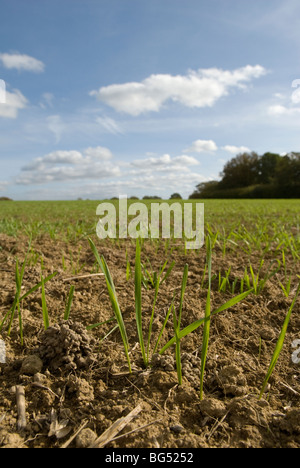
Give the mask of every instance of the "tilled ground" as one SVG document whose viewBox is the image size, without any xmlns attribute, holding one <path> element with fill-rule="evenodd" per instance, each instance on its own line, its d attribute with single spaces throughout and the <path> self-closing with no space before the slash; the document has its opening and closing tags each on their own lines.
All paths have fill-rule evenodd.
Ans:
<svg viewBox="0 0 300 468">
<path fill-rule="evenodd" d="M 300 313 L 299 300 L 295 305 L 282 351 L 263 398 L 257 399 L 286 314 L 292 302 L 293 294 L 286 298 L 279 286 L 280 274 L 270 280 L 259 295 L 252 294 L 240 303 L 212 319 L 204 385 L 204 399 L 199 401 L 200 362 L 202 335 L 201 327 L 181 341 L 183 384 L 178 384 L 173 346 L 163 355 L 154 354 L 150 368 L 143 369 L 135 322 L 134 287 L 133 277 L 126 279 L 126 248 L 132 271 L 134 267 L 135 246 L 130 241 L 126 244 L 98 243 L 99 252 L 104 255 L 114 280 L 128 335 L 133 372 L 129 372 L 119 333 L 115 331 L 101 341 L 115 324 L 109 323 L 87 331 L 86 327 L 109 319 L 113 314 L 103 276 L 95 276 L 73 279 L 69 278 L 94 272 L 95 259 L 86 240 L 69 245 L 44 237 L 34 241 L 29 265 L 24 272 L 23 293 L 40 281 L 41 267 L 36 256 L 43 256 L 44 276 L 58 270 L 58 275 L 46 284 L 46 297 L 51 327 L 45 332 L 43 324 L 41 290 L 34 292 L 23 301 L 21 309 L 23 325 L 24 343 L 21 347 L 17 313 L 9 337 L 5 326 L 0 335 L 6 346 L 6 362 L 0 364 L 0 447 L 42 448 L 71 447 L 88 447 L 96 443 L 100 446 L 136 448 L 178 448 L 249 447 L 300 448 L 300 366 L 291 359 L 293 342 L 300 337 Z M 182 327 L 204 316 L 207 289 L 200 287 L 205 264 L 205 250 L 186 254 L 173 248 L 170 260 L 177 262 L 170 276 L 160 288 L 153 327 L 153 343 L 157 337 L 176 288 L 180 288 L 184 264 L 189 263 L 189 275 L 182 316 Z M 28 240 L 0 235 L 0 316 L 1 320 L 12 305 L 15 293 L 15 257 L 23 261 Z M 235 251 L 226 253 L 225 257 L 215 248 L 213 256 L 213 272 L 227 271 L 230 265 L 232 277 L 242 277 L 248 257 Z M 144 243 L 143 256 L 148 257 L 154 270 L 167 259 L 164 249 Z M 153 305 L 153 289 L 143 290 L 144 329 L 147 329 Z M 217 284 L 213 281 L 212 304 L 214 309 L 230 299 L 231 293 L 218 292 Z M 25 422 L 20 421 L 16 395 L 16 386 L 25 392 Z M 71 284 L 76 287 L 69 321 L 62 320 Z M 162 345 L 174 335 L 171 316 L 162 339 Z M 97 439 L 123 419 L 124 427 L 108 433 L 106 438 Z M 259 264 L 254 255 L 250 262 Z M 292 282 L 294 288 L 297 283 L 296 275 Z M 131 419 L 132 411 L 136 411 L 135 417 Z"/>
</svg>

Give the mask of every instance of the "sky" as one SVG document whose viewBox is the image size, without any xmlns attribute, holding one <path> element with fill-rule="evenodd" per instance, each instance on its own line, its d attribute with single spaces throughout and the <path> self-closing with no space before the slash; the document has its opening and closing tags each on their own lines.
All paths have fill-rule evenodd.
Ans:
<svg viewBox="0 0 300 468">
<path fill-rule="evenodd" d="M 154 195 L 168 198 L 175 192 L 187 199 L 198 183 L 219 179 L 225 163 L 241 152 L 254 151 L 261 155 L 269 151 L 283 154 L 300 149 L 300 0 L 117 0 L 0 0 L 0 196 L 7 196 L 16 200 L 75 200 L 79 198 L 99 200 L 121 195 L 134 196 Z"/>
</svg>

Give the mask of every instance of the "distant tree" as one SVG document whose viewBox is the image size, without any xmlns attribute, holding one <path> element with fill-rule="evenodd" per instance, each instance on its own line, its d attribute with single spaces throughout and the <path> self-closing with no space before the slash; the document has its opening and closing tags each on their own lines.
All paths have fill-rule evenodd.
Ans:
<svg viewBox="0 0 300 468">
<path fill-rule="evenodd" d="M 300 153 L 292 152 L 281 158 L 279 162 L 276 167 L 275 176 L 275 181 L 278 188 L 283 197 L 287 196 L 288 197 L 300 197 Z"/>
<path fill-rule="evenodd" d="M 268 152 L 260 156 L 253 152 L 240 154 L 226 163 L 221 174 L 222 178 L 220 182 L 215 181 L 203 182 L 197 185 L 195 191 L 191 194 L 189 198 L 294 198 L 300 198 L 300 152 L 292 152 L 284 156 L 274 153 Z"/>
<path fill-rule="evenodd" d="M 128 199 L 133 200 L 139 200 L 139 197 L 135 196 L 132 196 Z"/>
<path fill-rule="evenodd" d="M 160 201 L 161 197 L 153 195 L 153 196 L 146 195 L 142 198 L 145 200 L 152 199 L 159 199 Z"/>
<path fill-rule="evenodd" d="M 13 200 L 7 197 L 0 197 L 0 201 L 11 201 Z"/>
<path fill-rule="evenodd" d="M 178 193 L 173 193 L 170 197 L 170 199 L 182 199 L 182 196 Z"/>
<path fill-rule="evenodd" d="M 236 188 L 249 186 L 255 184 L 257 180 L 259 156 L 254 152 L 250 153 L 243 153 L 238 155 L 226 163 L 221 174 L 222 179 L 219 185 L 221 189 L 230 188 Z"/>
<path fill-rule="evenodd" d="M 219 184 L 219 182 L 215 181 L 207 181 L 209 182 L 204 182 L 200 183 L 196 186 L 196 190 L 189 196 L 189 199 L 206 198 L 210 198 L 210 197 L 214 191 L 215 192 L 218 188 Z"/>
<path fill-rule="evenodd" d="M 279 154 L 267 152 L 259 158 L 257 166 L 257 182 L 263 184 L 271 183 L 276 175 L 276 166 L 280 163 L 281 157 Z"/>
</svg>

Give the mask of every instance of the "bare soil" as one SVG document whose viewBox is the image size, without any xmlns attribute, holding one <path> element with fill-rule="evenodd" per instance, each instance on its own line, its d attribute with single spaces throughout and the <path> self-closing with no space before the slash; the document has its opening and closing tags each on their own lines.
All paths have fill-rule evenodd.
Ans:
<svg viewBox="0 0 300 468">
<path fill-rule="evenodd" d="M 279 286 L 280 274 L 273 278 L 259 295 L 252 294 L 243 301 L 212 319 L 204 386 L 204 400 L 199 400 L 199 376 L 202 335 L 201 327 L 182 340 L 183 385 L 178 385 L 173 346 L 162 356 L 154 355 L 151 366 L 145 370 L 142 364 L 135 321 L 133 278 L 126 279 L 125 244 L 97 242 L 98 251 L 105 257 L 114 280 L 129 339 L 133 372 L 129 373 L 120 335 L 117 330 L 101 341 L 114 324 L 110 323 L 87 331 L 86 327 L 109 319 L 113 314 L 103 276 L 74 279 L 74 257 L 83 266 L 79 275 L 91 274 L 95 260 L 86 240 L 68 245 L 45 237 L 33 241 L 34 252 L 44 257 L 44 276 L 58 270 L 58 275 L 45 285 L 50 327 L 45 333 L 42 317 L 41 290 L 34 292 L 23 301 L 21 310 L 24 330 L 24 345 L 20 344 L 18 316 L 14 320 L 10 337 L 4 327 L 0 335 L 6 346 L 6 362 L 0 364 L 0 448 L 29 448 L 88 447 L 117 421 L 141 405 L 141 411 L 103 445 L 110 448 L 300 448 L 300 366 L 291 360 L 293 340 L 300 338 L 300 305 L 298 301 L 293 311 L 284 346 L 263 398 L 258 397 L 284 319 L 293 298 L 293 293 L 287 299 Z M 157 336 L 176 288 L 180 287 L 184 264 L 189 263 L 189 274 L 182 319 L 182 327 L 204 316 L 206 292 L 200 285 L 205 263 L 205 251 L 184 253 L 181 249 L 174 249 L 170 257 L 177 262 L 170 276 L 160 289 L 153 328 L 153 341 Z M 16 239 L 0 233 L 0 316 L 1 320 L 13 303 L 15 292 L 15 259 L 23 260 L 27 247 L 27 239 Z M 213 258 L 213 272 L 225 271 L 231 266 L 231 277 L 242 277 L 249 257 L 242 253 L 227 252 L 225 257 L 215 248 Z M 23 287 L 25 292 L 40 281 L 41 267 L 39 261 L 34 265 L 33 256 L 24 276 Z M 146 242 L 143 247 L 143 257 L 148 256 L 154 270 L 167 258 L 163 247 L 158 249 Z M 19 385 L 25 390 L 26 427 L 20 428 L 16 392 Z M 149 321 L 153 302 L 153 289 L 143 290 L 144 329 Z M 219 292 L 213 283 L 212 306 L 216 308 L 233 296 L 229 293 Z M 71 284 L 75 291 L 69 322 L 62 319 Z M 171 317 L 162 339 L 162 344 L 174 336 Z M 132 269 L 134 267 L 135 247 L 131 241 L 126 246 Z M 259 264 L 254 254 L 250 262 Z"/>
</svg>

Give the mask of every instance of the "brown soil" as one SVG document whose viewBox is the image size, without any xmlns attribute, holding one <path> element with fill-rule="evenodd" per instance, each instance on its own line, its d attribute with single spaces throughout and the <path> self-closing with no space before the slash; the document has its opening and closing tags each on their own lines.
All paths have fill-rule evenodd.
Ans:
<svg viewBox="0 0 300 468">
<path fill-rule="evenodd" d="M 240 303 L 212 319 L 204 386 L 204 399 L 199 400 L 199 385 L 202 332 L 201 327 L 181 341 L 183 384 L 178 385 L 173 346 L 162 356 L 154 355 L 150 368 L 143 369 L 135 322 L 133 278 L 126 279 L 125 245 L 98 242 L 97 246 L 106 259 L 114 280 L 129 339 L 133 372 L 129 373 L 120 335 L 117 330 L 100 343 L 101 338 L 115 325 L 111 323 L 87 331 L 86 327 L 109 319 L 113 314 L 103 276 L 96 276 L 69 281 L 76 257 L 83 266 L 80 275 L 92 273 L 95 259 L 86 240 L 70 246 L 44 237 L 34 241 L 35 252 L 44 258 L 44 276 L 56 270 L 60 273 L 46 285 L 46 295 L 51 327 L 45 333 L 42 317 L 41 290 L 34 292 L 22 302 L 24 345 L 20 344 L 18 317 L 14 318 L 11 336 L 4 327 L 0 335 L 6 346 L 6 363 L 0 363 L 0 447 L 40 448 L 73 447 L 88 447 L 115 422 L 142 404 L 142 409 L 116 436 L 116 440 L 108 440 L 106 447 L 147 448 L 300 448 L 300 366 L 291 360 L 292 342 L 300 337 L 300 309 L 298 300 L 291 318 L 284 346 L 263 398 L 258 397 L 284 319 L 293 298 L 292 294 L 286 298 L 279 286 L 280 275 L 270 281 L 258 296 L 252 294 Z M 176 288 L 180 288 L 184 264 L 189 263 L 189 275 L 182 317 L 182 327 L 204 316 L 206 292 L 200 285 L 205 263 L 205 250 L 184 255 L 183 251 L 174 249 L 171 258 L 176 264 L 168 280 L 162 285 L 156 307 L 153 335 L 156 339 Z M 0 233 L 0 318 L 4 317 L 13 302 L 15 291 L 15 258 L 24 259 L 27 239 L 15 239 Z M 231 265 L 231 276 L 242 277 L 248 257 L 228 252 L 224 259 L 218 250 L 213 251 L 213 272 L 226 271 Z M 34 266 L 33 256 L 24 276 L 24 293 L 40 281 L 41 269 L 39 262 Z M 15 388 L 21 384 L 25 389 L 26 427 L 19 429 Z M 150 244 L 144 243 L 143 256 L 148 256 L 155 270 L 166 258 L 163 247 L 157 251 Z M 149 322 L 153 300 L 153 289 L 143 290 L 144 330 Z M 231 293 L 220 293 L 213 283 L 212 304 L 214 309 L 232 297 Z M 62 321 L 69 289 L 74 283 L 75 292 L 69 321 Z M 174 336 L 171 316 L 161 343 Z M 135 246 L 129 241 L 126 246 L 133 269 Z M 252 263 L 260 261 L 253 256 Z M 65 262 L 62 269 L 62 254 Z"/>
</svg>

